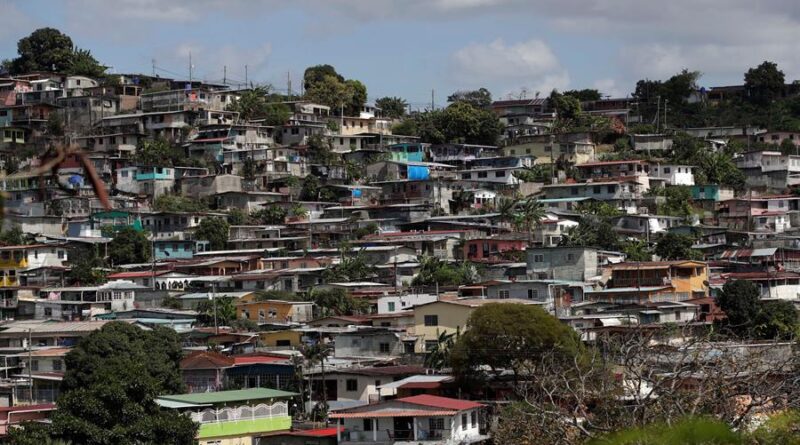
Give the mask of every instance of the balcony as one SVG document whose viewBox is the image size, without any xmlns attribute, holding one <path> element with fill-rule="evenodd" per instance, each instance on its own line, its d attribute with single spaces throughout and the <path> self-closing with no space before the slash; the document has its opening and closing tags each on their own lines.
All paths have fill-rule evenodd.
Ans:
<svg viewBox="0 0 800 445">
<path fill-rule="evenodd" d="M 291 418 L 288 413 L 288 405 L 284 402 L 279 402 L 271 405 L 263 404 L 252 406 L 227 407 L 218 409 L 210 408 L 190 414 L 192 420 L 200 424 L 197 438 L 202 438 L 241 435 L 270 432 L 291 429 Z"/>
</svg>

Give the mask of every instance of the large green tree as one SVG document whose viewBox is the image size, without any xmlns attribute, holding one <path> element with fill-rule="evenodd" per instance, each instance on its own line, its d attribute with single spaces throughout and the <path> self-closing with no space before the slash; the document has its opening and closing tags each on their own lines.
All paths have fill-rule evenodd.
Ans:
<svg viewBox="0 0 800 445">
<path fill-rule="evenodd" d="M 492 103 L 492 94 L 485 88 L 480 88 L 477 90 L 460 90 L 455 92 L 447 97 L 447 101 L 450 103 L 463 102 L 471 105 L 476 108 L 488 108 Z"/>
<path fill-rule="evenodd" d="M 745 87 L 747 94 L 747 99 L 754 103 L 762 105 L 766 104 L 779 97 L 785 88 L 785 75 L 777 66 L 774 62 L 765 61 L 757 67 L 749 69 L 744 75 Z"/>
<path fill-rule="evenodd" d="M 489 303 L 479 307 L 469 317 L 465 332 L 461 334 L 454 346 L 450 357 L 454 371 L 460 376 L 469 376 L 482 367 L 487 367 L 494 372 L 505 370 L 513 371 L 515 375 L 521 373 L 527 362 L 545 354 L 553 354 L 560 359 L 571 361 L 580 358 L 586 351 L 574 330 L 537 306 L 533 305 L 510 303 Z"/>
<path fill-rule="evenodd" d="M 408 104 L 406 100 L 399 97 L 383 97 L 378 99 L 377 99 L 375 103 L 377 107 L 381 109 L 385 117 L 394 118 L 394 119 L 403 117 L 405 115 Z"/>
<path fill-rule="evenodd" d="M 195 232 L 195 239 L 208 241 L 211 250 L 223 250 L 226 248 L 229 235 L 230 224 L 223 218 L 217 217 L 207 217 L 201 221 Z"/>
<path fill-rule="evenodd" d="M 694 260 L 702 258 L 702 254 L 698 251 L 693 249 L 694 239 L 689 236 L 672 232 L 668 232 L 660 237 L 656 244 L 654 251 L 655 255 L 659 256 L 662 260 Z"/>
<path fill-rule="evenodd" d="M 104 445 L 157 443 L 161 444 L 188 445 L 194 443 L 197 426 L 191 419 L 172 410 L 162 410 L 154 401 L 158 395 L 180 393 L 184 390 L 179 365 L 182 355 L 180 341 L 174 330 L 162 327 L 146 330 L 125 322 L 111 322 L 79 341 L 75 348 L 66 355 L 66 368 L 56 409 L 51 417 L 51 424 L 43 427 L 25 428 L 13 442 L 23 444 L 26 434 L 39 435 L 44 431 L 49 437 L 86 445 Z"/>
<path fill-rule="evenodd" d="M 151 257 L 151 243 L 143 231 L 138 231 L 132 227 L 124 227 L 117 232 L 108 247 L 109 260 L 115 265 L 131 264 L 136 263 L 144 263 L 150 261 Z"/>
<path fill-rule="evenodd" d="M 12 74 L 20 74 L 33 71 L 57 72 L 75 75 L 100 76 L 106 70 L 94 58 L 88 50 L 82 50 L 74 46 L 71 38 L 57 29 L 51 28 L 41 28 L 36 30 L 28 36 L 19 40 L 17 45 L 18 57 L 12 60 L 9 67 Z"/>
<path fill-rule="evenodd" d="M 726 283 L 717 299 L 717 303 L 727 316 L 724 326 L 728 332 L 743 338 L 768 339 L 779 339 L 792 338 L 798 334 L 798 328 L 800 324 L 797 311 L 789 301 L 761 301 L 758 286 L 749 281 L 741 280 L 734 280 Z"/>
<path fill-rule="evenodd" d="M 316 83 L 323 81 L 324 77 L 330 76 L 341 82 L 345 81 L 344 77 L 337 73 L 336 69 L 332 66 L 327 64 L 317 65 L 306 68 L 304 72 L 304 89 L 308 90 L 314 87 Z"/>
</svg>

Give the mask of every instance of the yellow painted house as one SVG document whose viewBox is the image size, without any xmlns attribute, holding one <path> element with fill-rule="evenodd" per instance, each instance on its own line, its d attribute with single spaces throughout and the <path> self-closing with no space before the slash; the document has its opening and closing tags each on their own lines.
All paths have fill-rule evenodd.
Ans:
<svg viewBox="0 0 800 445">
<path fill-rule="evenodd" d="M 277 330 L 275 331 L 263 331 L 258 333 L 261 346 L 270 347 L 300 347 L 302 344 L 302 332 L 291 330 Z"/>
<path fill-rule="evenodd" d="M 423 353 L 428 351 L 437 344 L 440 333 L 454 333 L 458 331 L 463 332 L 466 328 L 468 318 L 474 310 L 483 305 L 493 303 L 537 304 L 529 300 L 513 299 L 490 299 L 460 298 L 462 299 L 442 300 L 414 306 L 414 324 L 409 333 L 416 338 L 415 347 L 415 352 Z"/>
<path fill-rule="evenodd" d="M 692 299 L 704 298 L 708 296 L 709 282 L 708 267 L 705 262 L 687 260 L 685 261 L 629 262 L 610 265 L 611 276 L 605 288 L 586 293 L 586 299 L 593 301 L 624 304 L 631 303 L 650 303 L 670 301 L 684 301 Z"/>
<path fill-rule="evenodd" d="M 64 262 L 67 261 L 67 252 L 63 245 L 35 244 L 37 245 L 4 246 L 0 248 L 0 287 L 7 287 L 24 286 L 25 284 L 20 277 L 20 272 L 43 267 L 62 267 Z"/>
<path fill-rule="evenodd" d="M 258 293 L 252 293 L 239 299 L 236 305 L 237 318 L 242 319 L 247 319 L 259 323 L 278 323 L 301 322 L 310 321 L 313 317 L 313 303 L 309 302 L 276 300 L 257 300 Z"/>
</svg>

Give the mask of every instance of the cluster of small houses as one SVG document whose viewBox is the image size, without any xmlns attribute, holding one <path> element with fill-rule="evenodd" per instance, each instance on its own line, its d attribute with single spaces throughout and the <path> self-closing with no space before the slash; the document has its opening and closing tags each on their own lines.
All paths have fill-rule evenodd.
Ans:
<svg viewBox="0 0 800 445">
<path fill-rule="evenodd" d="M 6 161 L 24 151 L 44 152 L 51 113 L 63 120 L 67 141 L 84 149 L 111 192 L 112 211 L 103 208 L 78 158 L 68 154 L 53 176 L 2 179 L 6 228 L 17 227 L 36 238 L 37 244 L 0 247 L 0 434 L 24 420 L 45 419 L 54 408 L 68 350 L 82 337 L 117 319 L 143 327 L 168 326 L 182 334 L 186 355 L 180 367 L 190 393 L 159 398 L 162 407 L 184 411 L 200 424 L 200 444 L 475 443 L 488 439 L 487 401 L 461 401 L 452 376 L 423 368 L 420 358 L 436 347 L 441 334 L 462 331 L 475 309 L 490 302 L 538 305 L 575 329 L 589 343 L 600 333 L 669 325 L 705 326 L 725 316 L 713 300 L 725 282 L 734 279 L 755 282 L 763 299 L 799 300 L 800 283 L 800 197 L 784 193 L 800 181 L 800 157 L 771 151 L 746 152 L 735 160 L 747 177 L 748 194 L 738 196 L 724 186 L 695 184 L 693 166 L 641 160 L 599 161 L 601 148 L 591 133 L 549 134 L 554 115 L 546 99 L 502 100 L 490 105 L 506 128 L 498 146 L 421 143 L 417 137 L 391 134 L 393 120 L 368 105 L 356 116 L 343 116 L 326 106 L 299 100 L 287 102 L 293 114 L 281 127 L 243 120 L 228 107 L 243 93 L 227 86 L 130 75 L 111 86 L 87 77 L 34 73 L 0 80 L 0 156 Z M 580 223 L 577 205 L 595 200 L 623 211 L 612 222 L 620 236 L 647 240 L 667 232 L 700 234 L 696 246 L 704 260 L 630 262 L 623 253 L 592 248 L 558 246 L 563 234 Z M 103 253 L 114 230 L 129 226 L 149 233 L 154 250 L 153 263 L 115 265 L 103 285 L 65 286 L 72 246 L 89 246 Z M 271 206 L 305 210 L 276 225 L 231 225 L 227 250 L 213 250 L 193 233 L 202 220 L 239 209 L 249 213 Z M 328 402 L 330 428 L 293 429 L 291 414 L 298 412 L 297 354 L 303 344 L 329 343 L 333 352 L 323 365 L 305 369 L 299 383 L 311 397 L 307 411 L 321 399 Z M 477 283 L 448 288 L 411 286 L 423 255 L 452 263 L 466 261 L 480 266 Z M 262 299 L 264 290 L 308 294 L 315 289 L 339 289 L 370 304 L 367 315 L 325 315 L 311 302 Z M 137 165 L 134 155 L 141 141 L 159 137 L 184 148 L 187 156 L 214 158 L 222 169 Z M 531 234 L 517 232 L 494 211 L 501 198 L 537 196 L 548 212 Z M 789 139 L 800 145 L 800 134 L 731 127 L 686 129 L 714 151 L 733 139 L 776 143 Z M 259 329 L 244 333 L 225 326 L 199 327 L 195 309 L 201 301 L 232 296 L 238 318 L 253 321 Z M 375 276 L 364 282 L 325 282 L 322 272 L 342 260 L 339 245 L 345 241 L 375 266 Z M 654 199 L 647 190 L 688 185 L 699 217 L 692 221 L 653 213 Z M 528 166 L 547 165 L 563 159 L 575 165 L 576 177 L 544 184 L 521 181 L 515 174 Z M 345 165 L 313 164 L 307 148 L 312 136 L 324 137 L 338 157 L 364 167 L 363 179 L 350 182 Z M 214 212 L 153 212 L 152 201 L 165 194 L 213 200 Z M 606 99 L 583 104 L 584 109 L 628 125 L 636 122 L 631 99 Z M 337 198 L 326 202 L 299 200 L 297 181 L 315 175 Z M 669 135 L 630 135 L 634 150 L 658 153 L 671 148 Z M 248 158 L 257 165 L 254 177 L 245 179 L 243 169 Z M 165 297 L 177 298 L 183 309 L 162 308 Z M 370 226 L 377 232 L 358 238 L 354 233 Z M 47 160 L 34 157 L 26 167 L 35 168 Z M 502 388 L 495 389 L 496 400 L 506 397 Z"/>
</svg>

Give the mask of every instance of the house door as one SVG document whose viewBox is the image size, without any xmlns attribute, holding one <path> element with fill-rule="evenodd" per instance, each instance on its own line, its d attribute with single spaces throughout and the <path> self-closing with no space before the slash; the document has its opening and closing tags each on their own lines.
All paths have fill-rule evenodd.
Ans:
<svg viewBox="0 0 800 445">
<path fill-rule="evenodd" d="M 399 440 L 408 439 L 413 439 L 413 417 L 395 417 L 394 420 L 394 440 L 401 439 Z"/>
</svg>

